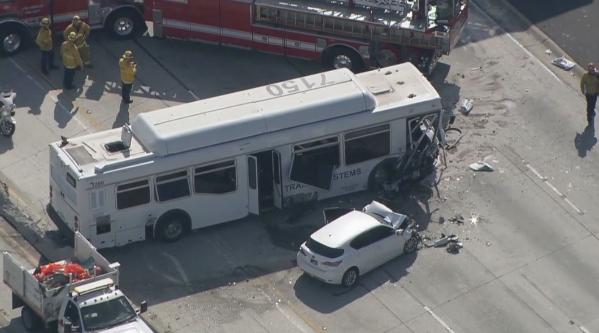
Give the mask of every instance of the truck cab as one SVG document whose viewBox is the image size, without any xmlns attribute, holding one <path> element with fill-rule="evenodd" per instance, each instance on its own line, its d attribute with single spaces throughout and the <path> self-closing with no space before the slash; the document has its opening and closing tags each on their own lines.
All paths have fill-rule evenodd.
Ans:
<svg viewBox="0 0 599 333">
<path fill-rule="evenodd" d="M 142 302 L 140 310 L 135 310 L 126 296 L 115 286 L 113 281 L 108 278 L 74 288 L 69 298 L 66 298 L 62 305 L 59 313 L 58 328 L 58 333 L 113 332 L 112 328 L 117 328 L 121 331 L 147 333 L 152 331 L 142 319 L 138 316 L 147 310 L 147 303 Z"/>
</svg>

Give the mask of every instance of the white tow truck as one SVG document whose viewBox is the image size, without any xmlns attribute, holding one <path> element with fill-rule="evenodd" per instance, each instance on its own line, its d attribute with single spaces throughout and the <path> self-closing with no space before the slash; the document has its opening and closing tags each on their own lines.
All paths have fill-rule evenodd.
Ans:
<svg viewBox="0 0 599 333">
<path fill-rule="evenodd" d="M 3 252 L 3 282 L 11 288 L 13 297 L 13 308 L 22 307 L 21 317 L 26 330 L 35 330 L 42 326 L 50 331 L 56 329 L 60 333 L 76 333 L 153 332 L 139 315 L 147 310 L 147 303 L 143 301 L 139 310 L 135 310 L 130 301 L 118 287 L 119 277 L 119 262 L 111 263 L 96 250 L 80 233 L 76 231 L 74 239 L 74 254 L 70 261 L 63 261 L 28 269 L 11 254 L 7 252 Z M 75 280 L 76 273 L 84 273 L 84 275 L 76 275 L 80 278 Z M 51 274 L 39 275 L 50 271 Z"/>
</svg>

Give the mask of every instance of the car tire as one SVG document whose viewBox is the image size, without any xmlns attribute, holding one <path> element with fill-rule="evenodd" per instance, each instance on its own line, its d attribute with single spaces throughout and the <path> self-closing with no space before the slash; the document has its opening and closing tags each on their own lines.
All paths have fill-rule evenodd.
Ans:
<svg viewBox="0 0 599 333">
<path fill-rule="evenodd" d="M 160 239 L 165 242 L 174 242 L 182 238 L 189 229 L 189 220 L 187 216 L 182 213 L 174 213 L 166 214 L 159 219 L 157 226 L 157 233 Z"/>
<path fill-rule="evenodd" d="M 419 240 L 417 236 L 412 235 L 412 237 L 405 242 L 404 247 L 403 253 L 405 254 L 409 254 L 415 252 L 418 248 Z"/>
<path fill-rule="evenodd" d="M 27 306 L 23 306 L 21 310 L 21 318 L 23 325 L 27 331 L 34 331 L 40 328 L 41 326 L 41 321 L 37 314 Z"/>
<path fill-rule="evenodd" d="M 350 288 L 354 287 L 358 282 L 359 280 L 359 272 L 358 268 L 354 267 L 348 269 L 343 275 L 342 279 L 342 283 L 341 283 L 343 287 Z"/>
</svg>

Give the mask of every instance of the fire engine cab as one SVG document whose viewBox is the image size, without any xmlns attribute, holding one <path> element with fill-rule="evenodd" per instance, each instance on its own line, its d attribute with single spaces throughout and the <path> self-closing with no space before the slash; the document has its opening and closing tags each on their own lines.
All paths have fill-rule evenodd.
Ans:
<svg viewBox="0 0 599 333">
<path fill-rule="evenodd" d="M 54 32 L 62 31 L 71 22 L 73 15 L 78 15 L 90 25 L 92 29 L 105 29 L 119 39 L 131 37 L 138 32 L 145 31 L 145 24 L 143 16 L 143 9 L 144 0 L 0 0 L 0 54 L 11 55 L 19 51 L 24 45 L 27 40 L 31 38 L 32 28 L 38 28 L 42 17 L 50 18 Z"/>
<path fill-rule="evenodd" d="M 320 60 L 329 68 L 346 67 L 358 72 L 368 67 L 381 67 L 411 60 L 423 73 L 430 73 L 440 56 L 448 54 L 458 41 L 468 15 L 468 0 L 154 0 L 146 2 L 146 20 L 153 22 L 153 36 L 199 40 L 224 45 L 228 45 L 290 56 Z"/>
</svg>

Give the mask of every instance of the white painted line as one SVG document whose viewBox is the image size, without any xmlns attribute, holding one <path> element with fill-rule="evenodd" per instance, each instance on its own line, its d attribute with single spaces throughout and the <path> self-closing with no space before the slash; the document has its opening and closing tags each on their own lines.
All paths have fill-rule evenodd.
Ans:
<svg viewBox="0 0 599 333">
<path fill-rule="evenodd" d="M 478 5 L 473 2 L 469 2 L 477 8 L 477 10 L 490 21 L 494 23 L 506 36 L 526 53 L 530 57 L 538 62 L 541 66 L 544 69 L 555 79 L 559 82 L 563 84 L 563 81 L 548 68 L 541 60 L 536 57 L 529 51 L 510 34 L 506 31 Z"/>
<path fill-rule="evenodd" d="M 529 164 L 527 163 L 525 163 L 526 167 L 532 172 L 540 179 L 544 181 L 548 179 L 544 177 L 540 174 L 540 173 Z"/>
<path fill-rule="evenodd" d="M 553 185 L 550 182 L 546 181 L 545 180 L 546 185 L 553 190 L 556 194 L 562 198 L 566 199 L 566 196 L 562 193 Z"/>
<path fill-rule="evenodd" d="M 584 212 L 576 206 L 566 197 L 565 199 L 564 197 L 564 201 L 570 205 L 574 210 L 576 210 L 579 215 L 584 215 Z"/>
<path fill-rule="evenodd" d="M 579 329 L 584 333 L 590 333 L 590 331 L 586 329 L 586 328 L 582 326 L 578 326 Z"/>
<path fill-rule="evenodd" d="M 449 332 L 451 333 L 455 333 L 455 331 L 450 328 L 443 320 L 432 311 L 429 307 L 425 306 L 424 305 L 424 309 L 436 320 Z"/>
<path fill-rule="evenodd" d="M 162 254 L 171 260 L 178 272 L 181 277 L 181 278 L 186 285 L 189 285 L 190 283 L 189 279 L 183 268 L 181 264 L 176 258 L 165 252 L 162 252 Z"/>
</svg>

